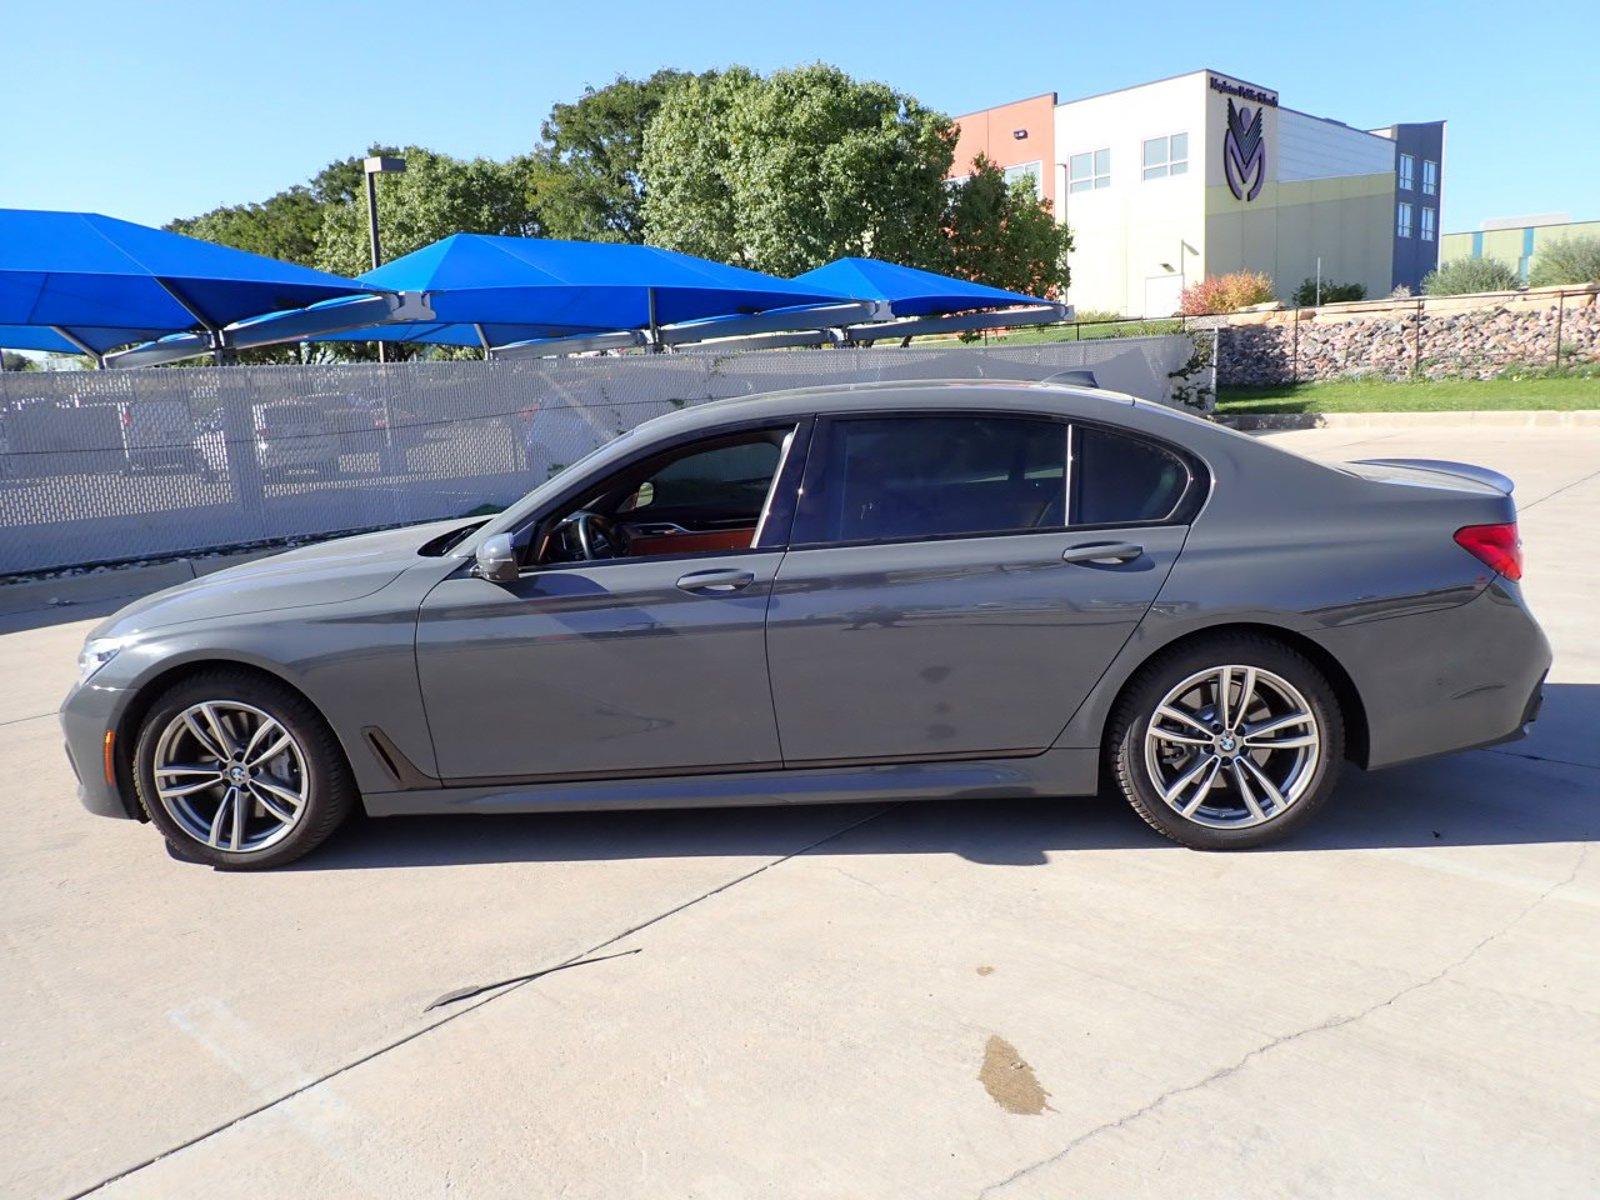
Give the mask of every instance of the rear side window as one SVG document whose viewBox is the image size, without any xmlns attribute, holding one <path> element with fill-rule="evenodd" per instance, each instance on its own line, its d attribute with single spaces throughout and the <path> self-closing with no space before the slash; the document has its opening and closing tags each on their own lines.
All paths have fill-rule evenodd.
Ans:
<svg viewBox="0 0 1600 1200">
<path fill-rule="evenodd" d="M 910 539 L 983 533 L 1022 532 L 1065 525 L 1066 424 L 1025 418 L 970 416 L 912 416 L 837 420 L 829 423 L 820 453 L 813 451 L 792 540 L 798 544 Z"/>
<path fill-rule="evenodd" d="M 1175 454 L 1142 440 L 1086 426 L 1074 428 L 1072 484 L 1072 520 L 1074 525 L 1123 524 L 1166 519 L 1174 511 L 1188 486 L 1191 472 Z"/>
</svg>

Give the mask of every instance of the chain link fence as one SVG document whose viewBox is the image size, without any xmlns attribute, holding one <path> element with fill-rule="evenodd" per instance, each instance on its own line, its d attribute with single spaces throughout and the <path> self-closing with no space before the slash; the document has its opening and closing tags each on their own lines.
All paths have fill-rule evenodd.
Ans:
<svg viewBox="0 0 1600 1200">
<path fill-rule="evenodd" d="M 1151 399 L 1193 402 L 1195 343 L 1185 335 L 992 348 L 967 346 L 660 355 L 500 362 L 438 362 L 0 374 L 0 576 L 196 552 L 245 544 L 447 518 L 506 505 L 604 441 L 652 417 L 690 404 L 793 387 L 862 381 L 952 378 L 1040 379 L 1064 370 L 1093 369 L 1101 386 Z"/>
</svg>

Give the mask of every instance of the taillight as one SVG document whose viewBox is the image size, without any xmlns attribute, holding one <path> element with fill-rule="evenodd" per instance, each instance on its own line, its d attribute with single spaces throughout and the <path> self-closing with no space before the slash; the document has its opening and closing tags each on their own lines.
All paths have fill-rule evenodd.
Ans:
<svg viewBox="0 0 1600 1200">
<path fill-rule="evenodd" d="M 1457 530 L 1453 538 L 1456 542 L 1490 568 L 1511 580 L 1520 580 L 1523 572 L 1522 550 L 1516 522 L 1499 524 L 1471 525 Z"/>
</svg>

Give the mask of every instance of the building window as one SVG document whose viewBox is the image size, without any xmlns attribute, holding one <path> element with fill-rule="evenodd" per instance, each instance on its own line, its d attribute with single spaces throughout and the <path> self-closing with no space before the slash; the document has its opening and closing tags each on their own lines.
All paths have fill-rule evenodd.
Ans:
<svg viewBox="0 0 1600 1200">
<path fill-rule="evenodd" d="M 1078 192 L 1110 187 L 1110 151 L 1108 147 L 1094 151 L 1071 155 L 1069 162 L 1069 192 Z"/>
<path fill-rule="evenodd" d="M 1042 163 L 1038 161 L 1028 163 L 1020 164 L 1004 168 L 1003 175 L 1008 185 L 1026 179 L 1030 181 L 1036 198 L 1043 199 L 1042 180 Z"/>
<path fill-rule="evenodd" d="M 1430 207 L 1421 207 L 1420 212 L 1420 237 L 1422 241 L 1435 241 L 1437 210 Z"/>
<path fill-rule="evenodd" d="M 1169 136 L 1150 139 L 1143 142 L 1143 179 L 1148 180 L 1187 173 L 1187 133 L 1180 133 Z"/>
<path fill-rule="evenodd" d="M 1438 194 L 1439 172 L 1439 164 L 1432 160 L 1423 160 L 1422 190 L 1425 195 L 1433 196 Z"/>
<path fill-rule="evenodd" d="M 1398 161 L 1398 185 L 1401 190 L 1413 190 L 1415 186 L 1415 158 L 1412 154 L 1400 153 Z"/>
<path fill-rule="evenodd" d="M 1396 236 L 1402 238 L 1410 238 L 1413 233 L 1413 205 L 1406 202 L 1400 202 L 1397 206 L 1397 217 Z"/>
</svg>

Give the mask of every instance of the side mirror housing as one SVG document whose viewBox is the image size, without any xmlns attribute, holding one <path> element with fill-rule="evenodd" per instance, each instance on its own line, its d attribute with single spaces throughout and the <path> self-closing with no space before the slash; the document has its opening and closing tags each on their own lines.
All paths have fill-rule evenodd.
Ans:
<svg viewBox="0 0 1600 1200">
<path fill-rule="evenodd" d="M 520 567 L 512 534 L 502 533 L 486 538 L 478 547 L 475 554 L 474 574 L 491 582 L 506 583 L 515 581 L 520 576 Z"/>
</svg>

